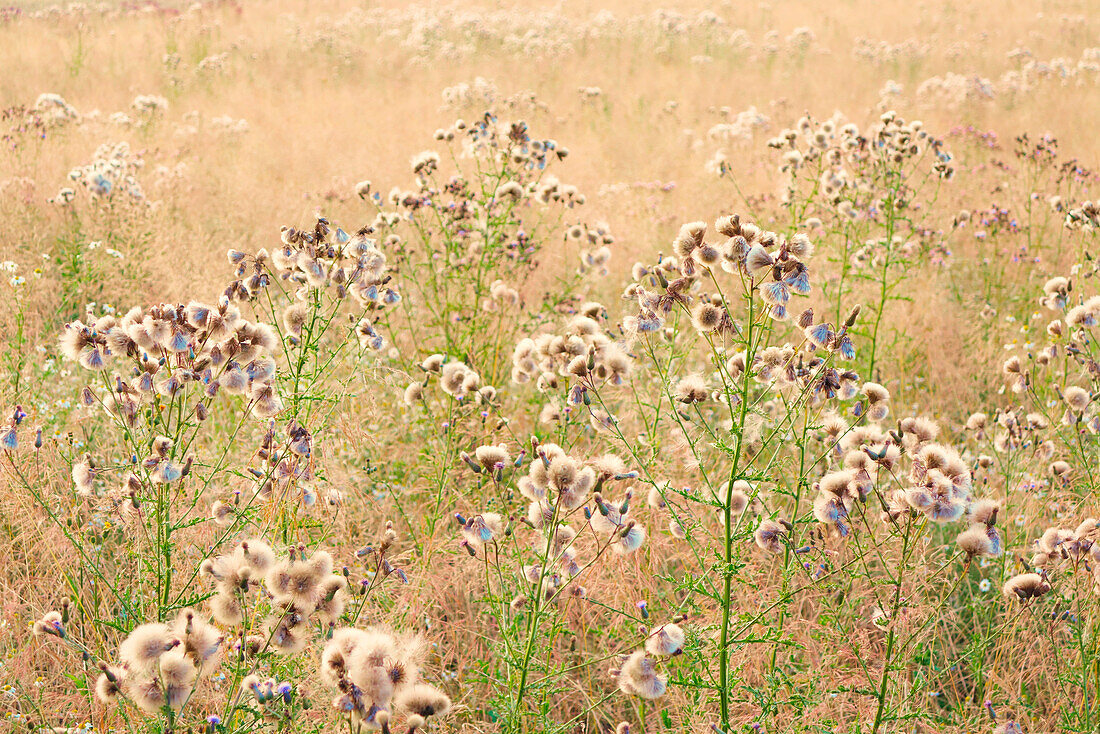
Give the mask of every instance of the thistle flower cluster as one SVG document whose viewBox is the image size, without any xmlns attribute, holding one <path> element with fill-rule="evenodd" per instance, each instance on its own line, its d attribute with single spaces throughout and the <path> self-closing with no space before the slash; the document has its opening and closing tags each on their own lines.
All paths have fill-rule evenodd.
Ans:
<svg viewBox="0 0 1100 734">
<path fill-rule="evenodd" d="M 422 360 L 419 367 L 425 374 L 424 382 L 411 382 L 405 390 L 404 397 L 406 404 L 411 406 L 424 398 L 424 392 L 434 377 L 443 393 L 461 403 L 493 405 L 497 400 L 497 389 L 490 385 L 483 385 L 480 374 L 460 360 L 453 359 L 443 353 L 435 353 Z"/>
<path fill-rule="evenodd" d="M 168 102 L 165 97 L 156 95 L 150 95 L 138 94 L 132 101 L 130 107 L 137 113 L 146 117 L 162 116 L 168 110 Z"/>
<path fill-rule="evenodd" d="M 388 628 L 377 626 L 364 629 L 346 627 L 336 630 L 321 654 L 320 673 L 322 681 L 338 693 L 332 704 L 338 712 L 347 715 L 354 730 L 364 728 L 388 732 L 393 723 L 391 717 L 394 713 L 404 713 L 407 732 L 413 732 L 425 726 L 429 719 L 446 715 L 453 707 L 450 698 L 438 688 L 420 681 L 419 673 L 424 654 L 424 641 L 419 637 L 396 634 Z"/>
<path fill-rule="evenodd" d="M 526 210 L 557 204 L 570 209 L 585 203 L 585 196 L 574 187 L 545 172 L 552 164 L 565 158 L 569 152 L 554 140 L 532 137 L 524 121 L 502 122 L 488 112 L 473 123 L 459 119 L 450 127 L 436 132 L 436 139 L 447 144 L 451 158 L 460 169 L 445 177 L 441 170 L 442 156 L 436 151 L 424 151 L 413 158 L 414 188 L 393 187 L 385 198 L 366 179 L 355 186 L 358 197 L 371 200 L 380 209 L 372 226 L 398 254 L 399 264 L 415 257 L 408 241 L 420 239 L 433 251 L 441 251 L 443 258 L 419 264 L 436 268 L 469 268 L 491 255 L 513 265 L 531 263 L 541 244 L 537 225 L 528 230 L 521 223 Z M 610 254 L 597 248 L 581 257 L 597 269 Z M 477 173 L 469 175 L 461 169 L 463 160 L 474 160 Z M 432 232 L 446 233 L 445 241 L 437 241 L 423 228 L 428 222 Z M 393 210 L 381 209 L 387 203 Z M 541 214 L 538 223 L 547 217 Z"/>
<path fill-rule="evenodd" d="M 556 599 L 568 579 L 572 579 L 608 550 L 620 555 L 632 553 L 645 544 L 646 530 L 630 515 L 633 489 L 626 489 L 621 499 L 613 502 L 604 495 L 613 482 L 637 477 L 617 456 L 607 454 L 586 463 L 572 457 L 556 444 L 539 442 L 532 437 L 532 458 L 526 473 L 515 480 L 515 486 L 528 502 L 526 515 L 519 518 L 519 522 L 539 532 L 530 545 L 539 562 L 522 567 L 520 575 L 547 599 Z M 470 517 L 455 515 L 463 537 L 461 544 L 471 556 L 476 556 L 480 547 L 499 543 L 512 534 L 512 520 L 494 512 L 482 512 Z M 526 451 L 513 459 L 506 445 L 480 445 L 472 455 L 462 454 L 461 458 L 476 474 L 490 478 L 497 486 L 506 481 L 506 472 L 523 467 Z M 578 531 L 570 524 L 582 508 L 584 519 L 597 540 L 596 556 L 584 565 L 578 560 Z M 512 601 L 513 608 L 523 606 L 530 600 L 528 594 L 522 593 Z M 585 587 L 573 586 L 570 593 L 583 597 L 587 595 Z M 591 497 L 592 506 L 585 506 Z"/>
<path fill-rule="evenodd" d="M 657 660 L 681 654 L 686 641 L 686 635 L 682 627 L 678 624 L 684 618 L 678 617 L 673 621 L 652 628 L 646 637 L 644 649 L 640 649 L 627 656 L 621 657 L 616 667 L 611 669 L 610 674 L 616 679 L 619 690 L 625 694 L 651 700 L 662 697 L 667 692 L 668 676 L 657 672 Z"/>
<path fill-rule="evenodd" d="M 35 637 L 53 636 L 63 640 L 67 637 L 66 627 L 71 610 L 71 601 L 67 598 L 62 601 L 62 611 L 51 610 L 33 623 L 32 632 Z"/>
<path fill-rule="evenodd" d="M 1013 354 L 1002 363 L 1001 370 L 1005 391 L 1020 395 L 1038 390 L 1041 375 L 1053 383 L 1051 401 L 1040 411 L 1028 411 L 1022 408 L 998 410 L 993 426 L 985 413 L 975 413 L 968 421 L 967 428 L 980 437 L 993 430 L 995 450 L 1006 451 L 1022 445 L 1034 434 L 1044 456 L 1049 458 L 1053 451 L 1052 444 L 1038 440 L 1038 433 L 1055 421 L 1068 428 L 1080 428 L 1093 435 L 1100 434 L 1100 415 L 1094 399 L 1100 368 L 1091 350 L 1093 327 L 1100 322 L 1100 296 L 1074 296 L 1074 280 L 1067 277 L 1057 276 L 1047 280 L 1038 299 L 1040 306 L 1061 315 L 1046 324 L 1047 344 L 1037 349 L 1032 345 L 1024 355 Z M 1072 271 L 1081 276 L 1083 268 L 1075 266 Z M 1071 384 L 1078 380 L 1085 381 L 1085 386 Z"/>
<path fill-rule="evenodd" d="M 184 608 L 171 623 L 147 623 L 136 627 L 120 645 L 118 665 L 100 664 L 101 672 L 95 687 L 97 697 L 106 704 L 123 696 L 147 714 L 160 714 L 166 709 L 177 711 L 187 703 L 200 679 L 212 675 L 218 666 L 218 656 L 222 650 L 223 635 L 193 610 Z"/>
<path fill-rule="evenodd" d="M 566 230 L 567 239 L 578 241 L 584 244 L 579 253 L 581 264 L 577 272 L 582 275 L 593 272 L 601 276 L 607 276 L 609 272 L 607 265 L 612 257 L 610 246 L 615 240 L 610 231 L 610 227 L 604 222 L 598 222 L 590 227 L 579 224 L 575 224 Z"/>
<path fill-rule="evenodd" d="M 1073 279 L 1062 276 L 1056 276 L 1044 282 L 1043 295 L 1039 297 L 1039 304 L 1046 309 L 1065 314 L 1061 318 L 1048 323 L 1046 330 L 1048 336 L 1055 340 L 1065 335 L 1072 341 L 1067 347 L 1071 354 L 1082 347 L 1074 342 L 1087 341 L 1087 332 L 1083 330 L 1100 323 L 1100 296 L 1080 297 L 1076 304 L 1070 299 L 1073 288 Z M 1095 265 L 1092 273 L 1086 271 L 1079 263 L 1072 268 L 1073 273 L 1086 278 L 1095 273 Z M 1040 355 L 1044 361 L 1049 361 L 1059 353 L 1055 350 L 1050 350 Z"/>
<path fill-rule="evenodd" d="M 264 716 L 286 715 L 267 708 L 275 699 L 291 702 L 293 685 L 260 675 L 257 669 L 260 658 L 269 653 L 284 657 L 301 653 L 321 626 L 329 640 L 321 657 L 321 678 L 341 692 L 334 705 L 371 728 L 387 730 L 387 714 L 392 710 L 404 712 L 410 732 L 423 726 L 427 717 L 447 714 L 451 702 L 441 691 L 417 681 L 424 650 L 422 639 L 373 627 L 364 631 L 346 628 L 333 631 L 349 597 L 347 574 L 332 573 L 332 556 L 321 550 L 308 555 L 302 547 L 292 548 L 282 557 L 260 538 L 240 542 L 231 552 L 203 561 L 198 572 L 214 586 L 209 610 L 218 623 L 238 632 L 229 646 L 241 660 L 250 659 L 250 673 L 241 678 L 236 699 L 248 692 L 265 708 Z M 118 664 L 98 663 L 101 672 L 94 689 L 101 702 L 129 702 L 149 715 L 176 715 L 193 697 L 199 682 L 217 675 L 228 638 L 194 609 L 184 608 L 171 623 L 147 623 L 136 627 L 118 647 Z M 36 637 L 52 637 L 96 663 L 95 656 L 80 642 L 70 637 L 67 627 L 71 606 L 66 599 L 59 610 L 47 613 L 33 625 Z M 362 549 L 360 556 L 374 555 L 379 562 L 375 580 L 396 571 L 384 557 L 397 538 L 391 523 L 387 525 L 377 548 Z"/>
<path fill-rule="evenodd" d="M 453 126 L 454 134 L 462 136 L 462 149 L 465 155 L 489 160 L 499 163 L 508 162 L 519 170 L 530 172 L 542 171 L 555 161 L 565 160 L 570 151 L 551 138 L 535 138 L 531 136 L 527 123 L 521 120 L 502 121 L 488 111 L 481 118 L 468 125 L 459 120 Z M 529 192 L 535 194 L 535 198 L 545 204 L 554 201 L 570 206 L 584 203 L 585 197 L 573 187 L 560 184 L 556 179 L 528 186 Z"/>
<path fill-rule="evenodd" d="M 144 166 L 144 159 L 138 154 L 132 153 L 128 142 L 102 144 L 95 149 L 91 162 L 71 170 L 68 175 L 71 184 L 63 188 L 49 201 L 63 205 L 73 203 L 78 191 L 83 191 L 91 202 L 96 203 L 106 200 L 119 201 L 145 205 L 149 204 L 136 175 Z"/>
<path fill-rule="evenodd" d="M 967 517 L 970 527 L 957 536 L 956 543 L 959 549 L 965 553 L 968 560 L 978 557 L 990 558 L 1000 555 L 1003 551 L 1003 542 L 1000 534 L 995 526 L 1001 506 L 994 500 L 984 499 L 972 502 L 967 511 Z"/>
<path fill-rule="evenodd" d="M 1032 566 L 1048 573 L 1061 569 L 1082 567 L 1093 576 L 1095 593 L 1100 594 L 1100 525 L 1096 518 L 1086 518 L 1073 529 L 1060 527 L 1049 527 L 1035 542 L 1035 551 L 1030 560 Z"/>
<path fill-rule="evenodd" d="M 228 627 L 242 627 L 243 639 L 239 642 L 253 655 L 270 650 L 280 655 L 293 655 L 302 651 L 312 636 L 315 624 L 332 627 L 343 612 L 346 601 L 347 577 L 333 572 L 333 558 L 326 551 L 317 551 L 307 556 L 303 547 L 291 548 L 286 557 L 280 557 L 261 539 L 241 541 L 233 552 L 204 561 L 199 573 L 212 583 L 216 591 L 210 606 L 215 619 Z"/>
<path fill-rule="evenodd" d="M 588 390 L 606 385 L 620 386 L 629 378 L 632 360 L 622 344 L 607 332 L 602 319 L 605 309 L 600 303 L 589 302 L 580 306 L 580 312 L 555 332 L 546 332 L 520 340 L 513 350 L 511 380 L 518 384 L 533 383 L 538 391 L 547 393 L 569 388 L 568 402 L 573 405 L 583 403 Z"/>
<path fill-rule="evenodd" d="M 1004 595 L 1010 599 L 1018 601 L 1023 605 L 1050 592 L 1052 588 L 1044 573 L 1027 572 L 1013 576 L 1005 583 L 1002 590 Z"/>
<path fill-rule="evenodd" d="M 296 420 L 290 420 L 282 432 L 277 432 L 275 421 L 270 422 L 260 440 L 248 472 L 254 480 L 251 486 L 251 494 L 245 497 L 240 490 L 235 490 L 224 500 L 215 501 L 211 509 L 211 517 L 217 524 L 225 526 L 233 525 L 240 514 L 252 504 L 252 500 L 284 506 L 295 506 L 300 514 L 306 514 L 318 506 L 319 496 L 313 484 L 316 475 L 314 471 L 314 435 Z M 327 504 L 333 506 L 341 504 L 343 495 L 337 490 L 329 488 L 324 497 Z"/>
<path fill-rule="evenodd" d="M 684 224 L 674 242 L 675 257 L 661 257 L 655 266 L 636 263 L 631 272 L 636 282 L 627 287 L 623 298 L 637 302 L 638 312 L 624 317 L 623 330 L 632 335 L 659 331 L 674 308 L 687 308 L 697 296 L 698 302 L 691 310 L 693 324 L 700 333 L 717 335 L 739 333 L 740 327 L 733 319 L 720 295 L 707 295 L 701 292 L 706 278 L 712 278 L 715 271 L 720 270 L 749 279 L 751 288 L 758 290 L 772 320 L 790 319 L 791 295 L 806 296 L 811 292 L 809 270 L 805 262 L 813 254 L 813 246 L 807 235 L 799 233 L 789 238 L 764 230 L 734 214 L 717 219 L 714 227 L 723 239 L 714 245 L 705 241 L 707 227 L 702 221 Z"/>
<path fill-rule="evenodd" d="M 894 518 L 905 512 L 916 513 L 938 523 L 954 522 L 962 518 L 969 506 L 973 484 L 970 468 L 954 448 L 934 442 L 929 432 L 921 432 L 931 426 L 929 421 L 919 428 L 915 422 L 910 424 L 911 428 L 907 432 L 904 420 L 899 426 L 903 442 L 907 436 L 910 440 L 906 448 L 911 463 L 907 478 L 910 486 L 906 490 L 895 489 L 887 498 L 887 513 Z"/>
<path fill-rule="evenodd" d="M 206 418 L 209 404 L 220 391 L 246 397 L 253 416 L 267 419 L 279 413 L 283 407 L 275 388 L 275 362 L 270 356 L 278 346 L 278 339 L 269 325 L 245 319 L 236 306 L 223 296 L 216 307 L 197 302 L 186 304 L 164 304 L 147 308 L 135 307 L 120 318 L 111 315 L 68 323 L 60 338 L 61 354 L 90 371 L 104 373 L 105 394 L 97 395 L 89 386 L 81 396 L 86 406 L 97 402 L 116 419 L 131 426 L 140 418 L 142 408 L 163 398 L 171 400 L 194 384 L 200 388 L 192 410 L 200 421 Z M 105 375 L 112 366 L 118 366 L 111 381 Z"/>
<path fill-rule="evenodd" d="M 998 510 L 995 501 L 972 499 L 973 482 L 970 467 L 954 448 L 935 442 L 940 429 L 933 421 L 923 418 L 907 418 L 898 422 L 896 430 L 887 430 L 873 423 L 850 426 L 841 416 L 831 415 L 824 420 L 822 437 L 833 460 L 840 462 L 840 467 L 824 475 L 815 485 L 814 517 L 843 536 L 850 534 L 853 508 L 873 494 L 880 495 L 884 508 L 881 516 L 884 522 L 895 523 L 902 517 L 922 517 L 937 523 L 954 522 L 968 516 L 970 526 L 958 538 L 958 546 L 970 557 L 1000 555 L 1003 545 L 995 525 Z M 892 486 L 897 478 L 904 478 L 905 487 Z M 879 386 L 872 384 L 870 392 L 875 393 Z"/>
<path fill-rule="evenodd" d="M 51 125 L 60 126 L 72 122 L 78 122 L 80 118 L 80 113 L 59 94 L 53 93 L 42 93 L 37 98 L 33 108 L 41 117 L 46 122 Z"/>
<path fill-rule="evenodd" d="M 1067 229 L 1094 232 L 1100 229 L 1100 203 L 1085 200 L 1075 207 L 1066 210 L 1064 224 Z"/>
<path fill-rule="evenodd" d="M 554 505 L 566 511 L 578 509 L 583 505 L 589 494 L 601 481 L 601 476 L 593 466 L 587 466 L 568 455 L 564 449 L 554 443 L 537 443 L 533 441 L 535 455 L 529 466 L 528 473 L 517 481 L 517 487 L 522 495 L 530 501 L 529 518 L 536 529 L 546 526 L 545 515 Z M 620 475 L 617 471 L 611 477 Z"/>
<path fill-rule="evenodd" d="M 952 178 L 954 171 L 951 154 L 945 150 L 943 141 L 930 135 L 919 120 L 907 121 L 892 111 L 883 114 L 879 121 L 862 132 L 854 123 L 843 123 L 837 117 L 819 122 L 807 116 L 800 119 L 795 128 L 785 130 L 767 142 L 770 147 L 782 152 L 780 170 L 786 177 L 783 193 L 783 203 L 790 204 L 797 200 L 798 180 L 806 174 L 813 176 L 820 201 L 833 212 L 847 218 L 872 217 L 885 206 L 877 181 L 881 176 L 881 169 L 913 171 L 918 163 L 930 159 L 930 172 L 942 179 Z M 890 195 L 895 208 L 904 208 L 911 191 L 904 187 Z"/>
<path fill-rule="evenodd" d="M 339 227 L 334 229 L 326 219 L 319 217 L 314 227 L 307 231 L 284 226 L 281 231 L 281 245 L 270 253 L 264 247 L 251 256 L 235 249 L 228 252 L 229 261 L 236 266 L 236 279 L 225 292 L 230 299 L 244 300 L 256 298 L 273 284 L 289 296 L 292 302 L 282 311 L 281 320 L 288 343 L 298 345 L 302 339 L 317 338 L 313 332 L 323 329 L 315 310 L 322 293 L 329 293 L 339 302 L 351 297 L 365 311 L 372 313 L 399 302 L 400 294 L 390 285 L 392 277 L 388 271 L 385 254 L 379 249 L 377 240 L 369 236 L 374 230 L 367 226 L 351 236 Z M 386 345 L 369 317 L 365 316 L 356 323 L 355 332 L 362 347 L 378 351 Z"/>
</svg>

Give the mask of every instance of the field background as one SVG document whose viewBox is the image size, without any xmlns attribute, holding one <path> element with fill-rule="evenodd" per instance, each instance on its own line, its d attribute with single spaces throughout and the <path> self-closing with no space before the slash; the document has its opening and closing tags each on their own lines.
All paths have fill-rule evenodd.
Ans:
<svg viewBox="0 0 1100 734">
<path fill-rule="evenodd" d="M 32 105 L 41 92 L 59 93 L 80 113 L 100 110 L 100 121 L 54 132 L 6 159 L 4 177 L 28 182 L 27 202 L 5 196 L 5 258 L 28 261 L 49 250 L 52 231 L 41 203 L 63 185 L 68 168 L 87 162 L 99 143 L 125 140 L 142 153 L 163 216 L 139 262 L 143 275 L 112 294 L 213 297 L 225 248 L 263 245 L 282 224 L 305 224 L 319 211 L 338 223 L 370 219 L 352 187 L 364 178 L 383 191 L 405 182 L 410 156 L 433 146 L 432 133 L 460 116 L 476 118 L 486 101 L 444 106 L 443 90 L 482 78 L 492 83 L 497 107 L 568 146 L 573 154 L 561 173 L 591 198 L 585 215 L 608 222 L 619 237 L 619 265 L 664 247 L 682 221 L 739 204 L 731 186 L 707 175 L 704 166 L 717 150 L 726 149 L 745 195 L 776 195 L 775 157 L 767 155 L 762 142 L 806 113 L 823 120 L 837 112 L 861 124 L 892 108 L 942 137 L 957 126 L 995 132 L 1006 155 L 1018 133 L 1055 134 L 1064 153 L 1095 169 L 1098 153 L 1093 124 L 1100 93 L 1095 69 L 1064 78 L 1096 41 L 1099 21 L 1090 2 L 994 2 L 921 2 L 888 7 L 876 2 L 683 3 L 662 12 L 644 3 L 565 3 L 554 6 L 313 2 L 211 3 L 191 8 L 149 5 L 122 13 L 64 12 L 0 25 L 0 97 L 8 104 Z M 912 327 L 917 370 L 963 363 L 951 309 L 926 310 Z M 164 118 L 138 131 L 104 121 L 143 93 L 164 96 L 170 105 Z M 922 82 L 949 74 L 992 81 L 991 95 L 917 94 Z M 753 107 L 769 121 L 745 140 L 714 140 L 707 132 Z M 980 184 L 955 187 L 961 207 L 986 208 L 1005 198 L 995 177 L 985 176 Z M 1009 77 L 1030 59 L 1009 56 L 1022 48 L 1047 69 L 1015 93 Z M 221 135 L 208 122 L 219 115 L 247 121 L 247 134 Z M 939 378 L 966 391 L 965 376 Z M 901 93 L 883 97 L 883 88 L 893 80 Z"/>
<path fill-rule="evenodd" d="M 935 204 L 939 213 L 1012 206 L 1015 219 L 1029 200 L 1048 213 L 1047 190 L 1032 199 L 1013 159 L 1014 137 L 1053 135 L 1063 156 L 1092 171 L 1100 167 L 1100 6 L 1094 1 L 867 0 L 681 3 L 659 10 L 649 2 L 428 3 L 273 0 L 266 2 L 26 4 L 0 12 L 0 108 L 32 107 L 43 92 L 60 95 L 80 116 L 79 121 L 20 132 L 12 115 L 0 121 L 0 260 L 13 261 L 36 287 L 0 306 L 0 341 L 26 343 L 23 392 L 4 398 L 30 400 L 48 435 L 67 432 L 74 391 L 47 383 L 56 372 L 56 332 L 92 302 L 118 307 L 163 301 L 216 300 L 229 274 L 224 252 L 275 246 L 281 224 L 308 228 L 319 214 L 351 231 L 375 216 L 354 190 L 365 179 L 381 192 L 410 183 L 410 158 L 436 146 L 434 131 L 493 108 L 502 119 L 518 119 L 571 150 L 556 174 L 588 195 L 582 214 L 587 223 L 606 222 L 616 237 L 604 301 L 615 305 L 630 264 L 668 250 L 681 223 L 750 207 L 774 213 L 780 186 L 776 156 L 765 142 L 804 115 L 870 124 L 888 109 L 918 120 L 956 153 L 957 171 Z M 1036 334 L 1020 330 L 1044 281 L 1076 263 L 1077 249 L 1039 248 L 1038 233 L 988 235 L 977 222 L 953 236 L 947 257 L 916 267 L 889 313 L 890 335 L 876 376 L 891 389 L 894 414 L 922 413 L 957 429 L 972 411 L 998 402 L 1003 356 Z M 137 218 L 74 219 L 50 200 L 100 144 L 124 141 L 145 161 L 138 177 L 154 210 Z M 36 666 L 47 686 L 56 684 L 42 658 L 21 644 L 28 622 L 50 606 L 49 571 L 25 561 L 35 550 L 20 539 L 7 546 L 0 646 L 8 655 L 0 676 Z M 372 442 L 387 414 L 367 401 L 343 418 L 349 441 Z M 576 247 L 544 249 L 539 287 L 551 288 L 555 274 L 576 270 Z M 131 107 L 140 94 L 165 98 L 166 109 L 145 117 Z M 736 187 L 707 166 L 721 150 L 734 173 Z M 7 499 L 9 513 L 34 514 L 25 499 Z M 429 604 L 412 590 L 405 599 L 414 614 Z M 1041 231 L 1056 237 L 1062 215 L 1053 213 Z M 465 592 L 456 586 L 447 608 L 463 608 Z M 788 224 L 767 213 L 760 223 L 782 229 Z"/>
</svg>

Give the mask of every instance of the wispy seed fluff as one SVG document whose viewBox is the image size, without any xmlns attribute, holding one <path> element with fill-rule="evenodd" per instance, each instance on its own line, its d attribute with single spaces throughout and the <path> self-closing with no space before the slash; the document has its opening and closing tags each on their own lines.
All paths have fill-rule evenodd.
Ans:
<svg viewBox="0 0 1100 734">
<path fill-rule="evenodd" d="M 625 527 L 618 531 L 612 544 L 612 548 L 616 553 L 623 554 L 631 553 L 639 549 L 645 543 L 646 535 L 644 528 L 633 520 L 629 520 Z"/>
<path fill-rule="evenodd" d="M 481 545 L 491 542 L 494 538 L 501 537 L 504 531 L 504 525 L 502 517 L 496 513 L 482 513 L 466 520 L 462 527 L 462 534 L 467 543 L 474 545 Z"/>
<path fill-rule="evenodd" d="M 147 671 L 153 668 L 164 654 L 178 645 L 180 641 L 172 634 L 168 626 L 162 623 L 148 623 L 135 628 L 119 647 L 119 658 L 128 669 L 135 671 Z"/>
<path fill-rule="evenodd" d="M 413 382 L 408 385 L 403 394 L 403 399 L 406 405 L 413 406 L 423 398 L 423 384 L 419 382 Z"/>
<path fill-rule="evenodd" d="M 511 463 L 511 459 L 507 448 L 502 444 L 500 445 L 488 445 L 480 446 L 475 449 L 475 457 L 476 461 L 483 469 L 491 471 L 496 468 L 503 467 Z"/>
<path fill-rule="evenodd" d="M 116 666 L 109 666 L 105 664 L 101 664 L 102 673 L 97 680 L 95 688 L 95 694 L 97 699 L 103 703 L 109 703 L 115 700 L 122 690 L 122 683 L 125 672 L 123 668 Z"/>
<path fill-rule="evenodd" d="M 682 649 L 686 640 L 686 636 L 682 628 L 674 623 L 667 623 L 653 629 L 646 640 L 645 647 L 646 651 L 655 656 L 669 656 L 679 653 Z"/>
<path fill-rule="evenodd" d="M 704 402 L 709 398 L 710 392 L 704 379 L 699 375 L 688 375 L 679 380 L 674 388 L 673 393 L 678 402 L 686 404 L 694 404 Z"/>
<path fill-rule="evenodd" d="M 969 528 L 958 535 L 956 541 L 960 551 L 965 553 L 968 559 L 976 557 L 997 557 L 1002 551 L 1002 542 L 998 531 L 995 526 L 979 522 L 972 524 Z"/>
<path fill-rule="evenodd" d="M 417 683 L 424 647 L 421 638 L 396 635 L 384 627 L 371 627 L 363 630 L 346 628 L 336 630 L 322 652 L 320 674 L 322 681 L 340 693 L 332 703 L 339 711 L 351 714 L 353 721 L 371 729 L 379 729 L 382 723 L 377 717 L 388 713 L 394 703 L 401 709 L 416 716 L 441 715 L 450 709 L 450 700 L 422 690 L 407 700 L 406 695 L 421 688 Z"/>
<path fill-rule="evenodd" d="M 433 686 L 422 683 L 411 686 L 401 692 L 395 702 L 396 708 L 400 710 L 426 719 L 433 716 L 444 716 L 451 710 L 452 702 L 447 695 Z"/>
<path fill-rule="evenodd" d="M 618 668 L 611 670 L 611 674 L 616 677 L 619 689 L 624 693 L 651 700 L 661 697 L 667 691 L 667 677 L 657 673 L 655 669 L 655 661 L 647 655 L 645 650 L 639 650 L 624 659 Z"/>
<path fill-rule="evenodd" d="M 706 224 L 703 222 L 693 222 L 683 224 L 674 242 L 674 249 L 678 257 L 682 259 L 686 259 L 691 256 L 695 249 L 701 246 L 706 230 Z"/>
<path fill-rule="evenodd" d="M 517 202 L 523 195 L 523 187 L 518 183 L 514 181 L 508 181 L 497 188 L 494 195 L 494 199 L 501 200 L 507 198 Z"/>
<path fill-rule="evenodd" d="M 782 537 L 786 532 L 786 527 L 778 521 L 767 519 L 763 519 L 754 534 L 754 540 L 757 546 L 771 553 L 778 554 L 782 552 L 784 545 L 782 541 Z"/>
<path fill-rule="evenodd" d="M 728 500 L 732 515 L 740 515 L 748 507 L 753 489 L 749 482 L 742 480 L 737 480 L 731 484 L 723 483 L 715 494 L 715 499 L 724 507 Z"/>
<path fill-rule="evenodd" d="M 724 312 L 721 308 L 713 304 L 705 302 L 699 302 L 692 311 L 692 322 L 696 330 L 702 333 L 709 333 L 718 329 L 722 324 Z"/>
<path fill-rule="evenodd" d="M 890 394 L 888 390 L 880 384 L 872 382 L 867 382 L 863 384 L 861 391 L 867 401 L 867 410 L 866 414 L 868 419 L 874 422 L 879 422 L 885 419 L 889 414 L 889 409 L 887 403 L 890 398 Z"/>
<path fill-rule="evenodd" d="M 1006 582 L 1003 588 L 1004 596 L 1024 602 L 1040 597 L 1051 590 L 1051 586 L 1044 577 L 1036 573 L 1023 573 L 1013 577 Z"/>
<path fill-rule="evenodd" d="M 282 319 L 284 327 L 288 333 L 297 336 L 301 336 L 308 316 L 308 310 L 306 304 L 300 301 L 292 304 L 284 310 Z"/>
<path fill-rule="evenodd" d="M 1089 393 L 1082 388 L 1075 386 L 1069 386 L 1064 389 L 1062 393 L 1063 398 L 1068 408 L 1076 413 L 1082 413 L 1088 406 L 1091 399 Z"/>
</svg>

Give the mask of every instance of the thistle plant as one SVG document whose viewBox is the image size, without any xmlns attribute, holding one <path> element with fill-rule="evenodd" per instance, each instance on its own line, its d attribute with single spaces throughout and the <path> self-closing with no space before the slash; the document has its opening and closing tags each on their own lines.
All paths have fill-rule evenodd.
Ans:
<svg viewBox="0 0 1100 734">
<path fill-rule="evenodd" d="M 840 320 L 846 296 L 861 281 L 867 281 L 868 288 L 859 290 L 869 298 L 867 374 L 872 378 L 882 340 L 878 337 L 887 304 L 896 299 L 899 286 L 910 266 L 936 243 L 936 228 L 945 224 L 924 219 L 938 198 L 941 183 L 954 177 L 952 157 L 941 140 L 932 136 L 920 121 L 906 121 L 891 110 L 862 132 L 857 125 L 832 119 L 820 123 L 807 116 L 800 119 L 797 128 L 786 130 L 767 144 L 782 153 L 780 171 L 783 177 L 782 199 L 792 226 L 825 231 L 838 250 L 825 253 L 836 263 L 836 281 L 824 283 L 835 320 Z"/>
<path fill-rule="evenodd" d="M 559 274 L 553 287 L 539 303 L 528 288 L 547 244 L 566 246 L 570 241 L 583 270 L 600 269 L 607 261 L 613 239 L 604 224 L 574 219 L 587 198 L 574 186 L 561 182 L 552 172 L 570 151 L 553 139 L 533 137 L 524 121 L 504 122 L 489 112 L 471 122 L 460 120 L 434 134 L 444 152 L 425 151 L 412 158 L 413 186 L 408 189 L 394 187 L 385 197 L 369 180 L 358 183 L 357 193 L 378 209 L 371 229 L 392 255 L 394 272 L 412 288 L 399 327 L 423 348 L 460 356 L 481 369 L 490 385 L 502 379 L 509 343 L 538 316 L 574 292 L 579 276 L 576 272 Z M 493 328 L 481 328 L 486 317 Z"/>
</svg>

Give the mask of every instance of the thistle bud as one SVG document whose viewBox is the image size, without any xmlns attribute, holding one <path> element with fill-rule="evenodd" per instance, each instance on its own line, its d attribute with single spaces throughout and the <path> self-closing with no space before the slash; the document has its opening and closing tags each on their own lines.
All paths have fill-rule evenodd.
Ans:
<svg viewBox="0 0 1100 734">
<path fill-rule="evenodd" d="M 860 312 L 861 306 L 857 304 L 853 309 L 847 318 L 844 324 L 845 329 L 851 328 L 854 324 Z"/>
</svg>

